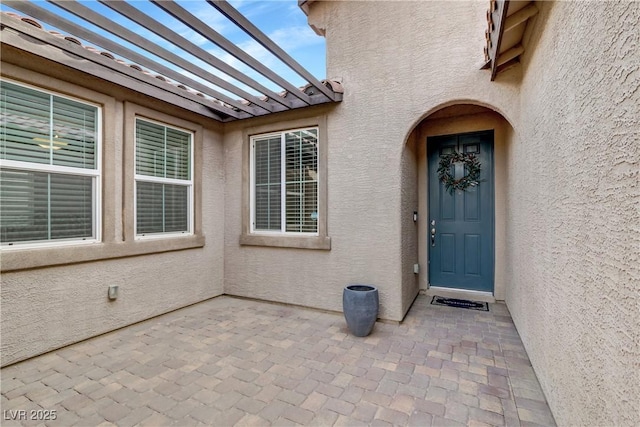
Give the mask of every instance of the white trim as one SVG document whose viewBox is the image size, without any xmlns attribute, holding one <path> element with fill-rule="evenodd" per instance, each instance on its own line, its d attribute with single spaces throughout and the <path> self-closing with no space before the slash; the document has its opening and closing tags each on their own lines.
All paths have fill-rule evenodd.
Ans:
<svg viewBox="0 0 640 427">
<path fill-rule="evenodd" d="M 320 164 L 320 130 L 319 126 L 310 126 L 260 134 L 250 135 L 249 170 L 250 195 L 249 212 L 249 233 L 254 235 L 280 237 L 281 236 L 319 236 L 319 224 L 321 211 L 320 200 L 320 179 L 321 181 L 319 162 Z M 318 176 L 316 190 L 316 200 L 318 217 L 316 220 L 316 232 L 286 232 L 286 152 L 285 148 L 286 140 L 286 134 L 296 132 L 306 132 L 310 130 L 316 130 L 316 160 L 318 165 L 317 170 Z M 281 220 L 280 231 L 274 230 L 257 230 L 255 227 L 256 220 L 255 215 L 256 187 L 255 182 L 255 148 L 256 140 L 264 140 L 277 137 L 280 137 L 281 173 L 280 177 L 281 195 L 280 207 L 281 213 Z"/>
<path fill-rule="evenodd" d="M 255 139 L 251 136 L 250 143 L 250 151 L 249 158 L 250 162 L 249 167 L 250 198 L 249 207 L 250 224 L 249 225 L 250 233 L 253 233 L 255 228 L 255 211 L 253 208 L 255 204 L 255 174 L 254 170 L 255 166 L 254 154 L 255 150 Z"/>
<path fill-rule="evenodd" d="M 74 246 L 96 244 L 103 243 L 99 240 L 95 239 L 53 239 L 55 240 L 27 241 L 3 244 L 1 248 L 2 252 L 6 251 L 30 249 Z"/>
<path fill-rule="evenodd" d="M 280 160 L 281 164 L 280 173 L 280 190 L 281 194 L 280 203 L 280 212 L 281 218 L 280 233 L 286 233 L 286 199 L 287 195 L 286 176 L 286 141 L 285 134 L 290 131 L 281 132 L 280 137 Z"/>
<path fill-rule="evenodd" d="M 102 107 L 98 105 L 97 132 L 97 146 L 95 152 L 96 169 L 98 174 L 94 179 L 93 203 L 95 220 L 94 223 L 94 232 L 96 241 L 101 242 L 102 240 L 102 193 L 103 167 L 102 163 L 103 151 L 103 118 Z"/>
<path fill-rule="evenodd" d="M 145 175 L 135 174 L 135 180 L 140 181 L 156 183 L 173 184 L 175 185 L 190 186 L 192 185 L 192 180 L 188 180 L 169 178 L 165 178 L 154 176 L 149 176 Z"/>
<path fill-rule="evenodd" d="M 100 169 L 95 169 L 75 168 L 71 167 L 50 165 L 51 164 L 44 164 L 11 160 L 0 159 L 0 167 L 10 169 L 19 169 L 24 171 L 28 171 L 60 174 L 79 175 L 95 177 L 100 176 Z"/>
<path fill-rule="evenodd" d="M 159 239 L 179 237 L 183 237 L 193 235 L 193 233 L 185 231 L 186 232 L 165 232 L 151 233 L 136 235 L 136 240 L 148 240 Z"/>
<path fill-rule="evenodd" d="M 155 120 L 142 116 L 137 116 L 134 118 L 133 137 L 133 153 L 134 157 L 133 166 L 134 170 L 133 207 L 133 221 L 135 240 L 158 239 L 163 238 L 182 237 L 194 234 L 195 215 L 194 198 L 194 171 L 195 163 L 194 159 L 195 131 L 186 129 Z M 154 124 L 165 128 L 165 157 L 166 155 L 166 129 L 172 129 L 189 135 L 189 180 L 143 175 L 137 173 L 137 121 L 141 121 Z M 174 185 L 188 187 L 187 194 L 187 230 L 180 232 L 160 232 L 139 234 L 137 228 L 137 182 L 147 182 Z"/>
<path fill-rule="evenodd" d="M 53 150 L 50 149 L 50 164 L 0 159 L 0 169 L 11 169 L 23 171 L 91 177 L 92 181 L 92 238 L 52 239 L 33 241 L 0 243 L 0 249 L 4 250 L 59 246 L 81 245 L 102 242 L 102 175 L 103 109 L 101 104 L 63 94 L 33 85 L 2 77 L 0 80 L 14 85 L 24 87 L 50 96 L 50 102 L 49 133 L 53 133 L 53 97 L 64 99 L 91 107 L 96 108 L 96 135 L 94 153 L 94 168 L 87 168 L 53 165 Z"/>
</svg>

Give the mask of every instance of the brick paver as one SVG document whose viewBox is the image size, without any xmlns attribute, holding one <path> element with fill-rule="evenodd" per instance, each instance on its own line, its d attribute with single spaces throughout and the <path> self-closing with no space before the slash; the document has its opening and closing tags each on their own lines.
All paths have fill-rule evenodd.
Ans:
<svg viewBox="0 0 640 427">
<path fill-rule="evenodd" d="M 188 426 L 211 425 L 309 425 L 314 426 L 397 425 L 434 426 L 447 425 L 488 426 L 554 425 L 554 421 L 529 360 L 505 305 L 492 303 L 490 313 L 430 305 L 428 297 L 420 295 L 402 324 L 378 322 L 369 338 L 352 337 L 341 314 L 223 296 L 1 369 L 3 425 L 89 426 L 98 425 L 173 425 Z M 47 415 L 49 419 L 33 419 Z"/>
</svg>

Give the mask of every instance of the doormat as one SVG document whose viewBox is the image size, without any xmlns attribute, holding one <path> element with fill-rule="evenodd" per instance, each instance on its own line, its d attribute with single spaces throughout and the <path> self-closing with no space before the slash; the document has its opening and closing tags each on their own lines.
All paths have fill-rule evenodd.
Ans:
<svg viewBox="0 0 640 427">
<path fill-rule="evenodd" d="M 482 311 L 489 311 L 489 307 L 487 302 L 481 302 L 466 300 L 433 296 L 431 303 L 433 305 L 441 305 Z"/>
</svg>

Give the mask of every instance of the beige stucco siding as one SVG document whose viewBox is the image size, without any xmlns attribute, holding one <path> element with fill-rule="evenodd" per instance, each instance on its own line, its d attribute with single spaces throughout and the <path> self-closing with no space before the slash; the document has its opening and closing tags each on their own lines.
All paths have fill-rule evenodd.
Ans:
<svg viewBox="0 0 640 427">
<path fill-rule="evenodd" d="M 401 320 L 399 257 L 391 258 L 383 248 L 394 242 L 393 233 L 398 233 L 398 224 L 390 223 L 384 215 L 383 207 L 373 205 L 371 200 L 363 200 L 362 194 L 368 194 L 373 198 L 394 192 L 376 176 L 384 161 L 365 149 L 357 160 L 348 148 L 351 144 L 348 130 L 338 128 L 333 119 L 341 107 L 337 106 L 275 116 L 268 119 L 260 119 L 227 126 L 225 137 L 226 169 L 227 174 L 226 211 L 225 293 L 315 307 L 335 311 L 342 311 L 342 290 L 348 283 L 369 283 L 379 287 L 381 304 L 380 317 Z M 248 208 L 243 206 L 241 189 L 247 190 L 249 184 L 242 176 L 242 170 L 247 168 L 241 153 L 249 142 L 244 128 L 255 129 L 258 133 L 323 123 L 327 126 L 320 126 L 320 132 L 329 135 L 325 145 L 321 142 L 319 149 L 327 153 L 327 202 L 328 236 L 331 240 L 330 250 L 250 246 L 240 244 L 243 217 L 249 216 Z M 362 166 L 369 164 L 371 167 L 354 167 L 354 162 Z M 381 187 L 372 189 L 372 181 Z M 399 200 L 399 193 L 391 196 Z"/>
<path fill-rule="evenodd" d="M 401 224 L 400 259 L 402 275 L 401 304 L 403 317 L 415 299 L 419 291 L 419 276 L 425 273 L 420 271 L 419 252 L 419 224 L 425 223 L 426 214 L 421 218 L 419 207 L 419 189 L 416 183 L 419 170 L 418 156 L 420 141 L 415 132 L 409 136 L 402 154 L 401 165 L 401 207 L 400 218 Z M 416 263 L 418 268 L 417 274 L 414 270 Z M 414 222 L 414 211 L 418 219 Z M 423 263 L 422 268 L 426 267 Z"/>
<path fill-rule="evenodd" d="M 524 65 L 521 100 L 520 143 L 512 145 L 509 152 L 508 253 L 512 271 L 507 289 L 507 302 L 556 419 L 560 425 L 640 425 L 640 351 L 640 228 L 640 30 L 640 2 L 606 2 L 602 3 L 560 2 L 551 5 L 544 1 L 531 42 L 534 46 Z"/>
<path fill-rule="evenodd" d="M 427 275 L 426 263 L 418 257 L 418 225 L 413 222 L 413 211 L 418 209 L 417 147 L 425 141 L 409 141 L 412 131 L 425 116 L 443 106 L 462 101 L 492 106 L 517 116 L 517 89 L 513 77 L 500 84 L 504 92 L 494 92 L 485 72 L 479 70 L 482 59 L 484 6 L 430 4 L 415 2 L 384 3 L 348 2 L 326 3 L 313 3 L 309 19 L 313 25 L 326 29 L 328 70 L 327 75 L 343 81 L 347 89 L 342 102 L 330 110 L 327 116 L 328 149 L 328 231 L 332 250 L 309 255 L 308 251 L 242 247 L 237 241 L 241 231 L 239 215 L 244 214 L 235 188 L 243 183 L 239 173 L 241 144 L 248 144 L 239 130 L 234 134 L 234 124 L 228 125 L 225 140 L 227 159 L 227 255 L 225 273 L 226 292 L 341 311 L 341 288 L 352 282 L 371 283 L 379 287 L 381 294 L 380 317 L 391 320 L 401 320 L 418 292 L 418 279 Z M 446 23 L 458 19 L 464 20 L 454 32 Z M 412 270 L 415 263 L 421 263 L 421 274 L 416 276 Z M 275 128 L 288 126 L 284 120 L 273 120 Z M 447 50 L 438 49 L 443 39 L 447 40 Z M 441 21 L 433 17 L 443 12 L 448 16 Z M 422 211 L 419 223 L 426 220 L 427 213 Z M 429 28 L 428 32 L 416 31 L 416 28 Z"/>
<path fill-rule="evenodd" d="M 312 4 L 309 17 L 310 24 L 326 30 L 328 76 L 342 81 L 347 89 L 342 102 L 329 116 L 329 219 L 333 250 L 345 250 L 339 258 L 350 267 L 345 273 L 356 272 L 360 266 L 365 277 L 389 290 L 383 303 L 383 311 L 388 319 L 401 320 L 418 290 L 417 279 L 424 282 L 427 272 L 426 259 L 419 258 L 417 227 L 427 219 L 427 211 L 420 211 L 419 225 L 413 224 L 412 215 L 418 208 L 418 179 L 427 178 L 419 175 L 415 150 L 426 141 L 410 141 L 412 132 L 425 117 L 442 107 L 458 103 L 470 103 L 488 106 L 516 118 L 519 112 L 517 73 L 513 73 L 500 83 L 490 83 L 486 72 L 479 70 L 482 60 L 485 5 L 478 3 L 392 2 L 320 2 Z M 414 262 L 422 264 L 418 279 L 413 273 Z"/>
<path fill-rule="evenodd" d="M 2 253 L 2 285 L 0 290 L 2 365 L 9 364 L 194 303 L 223 294 L 224 210 L 224 157 L 221 126 L 159 102 L 151 102 L 146 98 L 63 69 L 53 64 L 7 55 L 2 61 L 12 61 L 47 70 L 48 76 L 5 62 L 2 69 L 3 77 L 59 93 L 98 103 L 103 110 L 102 243 L 76 246 L 7 250 Z M 125 175 L 133 178 L 131 157 L 133 136 L 126 134 L 125 117 L 134 113 L 158 120 L 167 120 L 169 124 L 196 131 L 195 139 L 197 158 L 194 165 L 198 170 L 195 175 L 196 237 L 140 241 L 135 239 L 133 224 L 133 183 L 123 179 Z M 109 285 L 119 285 L 119 298 L 113 302 L 107 298 Z"/>
<path fill-rule="evenodd" d="M 400 271 L 404 290 L 414 285 L 403 270 L 410 265 L 402 243 L 413 226 L 402 217 L 409 209 L 399 196 L 409 181 L 402 175 L 412 168 L 404 144 L 417 124 L 435 110 L 454 104 L 481 104 L 501 114 L 503 139 L 496 141 L 496 255 L 504 265 L 496 270 L 496 297 L 506 299 L 559 425 L 637 425 L 640 398 L 638 382 L 640 327 L 638 314 L 640 233 L 639 86 L 638 26 L 640 2 L 577 3 L 573 2 L 538 2 L 541 14 L 532 20 L 534 32 L 525 34 L 523 64 L 501 74 L 491 83 L 488 71 L 482 71 L 486 2 L 316 2 L 310 6 L 309 22 L 327 34 L 328 77 L 341 79 L 347 89 L 341 106 L 328 118 L 332 126 L 330 171 L 350 167 L 350 161 L 362 161 L 370 173 L 367 193 L 363 173 L 354 172 L 359 191 L 349 193 L 334 180 L 329 187 L 331 201 L 343 206 L 347 201 L 367 214 L 360 215 L 364 230 L 384 221 L 383 238 L 393 239 L 385 245 L 363 247 L 369 257 L 390 259 L 394 271 Z M 341 228 L 339 223 L 331 227 L 333 240 L 358 241 L 361 229 Z M 526 397 L 526 384 L 512 384 L 518 398 Z M 332 215 L 349 213 L 340 208 L 329 210 Z M 383 277 L 382 267 L 373 269 L 372 274 Z M 417 186 L 424 179 L 418 166 Z M 424 253 L 418 262 L 427 262 Z"/>
<path fill-rule="evenodd" d="M 221 259 L 216 260 L 215 250 L 197 249 L 178 253 L 174 252 L 116 260 L 87 263 L 64 267 L 55 267 L 21 272 L 3 273 L 1 298 L 2 310 L 2 361 L 4 365 L 82 340 L 103 333 L 221 294 L 221 267 L 213 268 L 216 264 L 221 265 Z M 109 285 L 119 285 L 119 298 L 109 302 L 106 291 Z"/>
</svg>

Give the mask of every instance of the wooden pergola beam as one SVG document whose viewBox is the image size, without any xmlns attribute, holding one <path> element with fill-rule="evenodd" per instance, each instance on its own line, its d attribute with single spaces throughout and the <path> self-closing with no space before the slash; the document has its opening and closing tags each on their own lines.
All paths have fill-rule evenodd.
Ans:
<svg viewBox="0 0 640 427">
<path fill-rule="evenodd" d="M 512 15 L 507 17 L 504 26 L 504 33 L 511 30 L 520 24 L 526 21 L 538 13 L 538 9 L 534 3 L 530 4 Z"/>
<path fill-rule="evenodd" d="M 225 0 L 207 0 L 207 2 L 217 9 L 222 14 L 241 28 L 255 40 L 284 63 L 318 89 L 331 100 L 335 100 L 333 91 L 328 88 L 318 80 L 281 48 L 234 8 Z"/>
<path fill-rule="evenodd" d="M 91 52 L 83 47 L 62 38 L 36 28 L 15 18 L 4 15 L 2 25 L 2 42 L 3 48 L 13 48 L 56 62 L 72 69 L 86 73 L 154 98 L 168 102 L 185 109 L 219 121 L 227 121 L 228 116 L 237 119 L 249 117 L 244 113 L 240 113 L 189 92 L 167 84 L 150 75 L 138 71 L 105 56 Z M 50 46 L 57 48 L 52 50 Z"/>
<path fill-rule="evenodd" d="M 162 76 L 209 95 L 215 97 L 210 88 L 199 82 L 185 76 L 174 70 L 157 63 L 138 53 L 130 50 L 115 42 L 90 31 L 85 28 L 65 19 L 60 16 L 38 6 L 35 3 L 24 0 L 9 0 L 4 2 L 14 9 L 19 11 L 44 22 L 48 22 L 60 30 L 101 47 L 117 55 L 119 55 L 140 65 L 161 74 Z M 227 115 L 237 117 L 237 114 L 230 108 L 225 109 Z M 165 86 L 170 83 L 164 83 Z"/>
<path fill-rule="evenodd" d="M 77 0 L 46 0 L 51 4 L 76 16 L 79 20 L 64 18 L 59 10 L 38 6 L 37 2 L 26 0 L 3 0 L 4 5 L 28 16 L 24 18 L 3 14 L 2 32 L 13 44 L 6 43 L 7 52 L 15 52 L 19 49 L 167 102 L 224 122 L 343 100 L 341 90 L 319 81 L 226 2 L 213 4 L 220 12 L 306 80 L 309 85 L 299 88 L 219 34 L 212 28 L 172 0 L 149 0 L 169 15 L 174 17 L 261 75 L 257 77 L 248 75 L 162 23 L 162 17 L 144 11 L 123 0 L 98 0 L 101 4 L 126 17 L 131 23 L 120 24 L 109 14 L 100 13 L 100 9 L 90 8 Z M 142 36 L 140 29 L 149 30 L 162 38 L 164 42 L 153 42 Z M 262 77 L 285 89 L 281 94 L 270 88 L 272 83 L 264 83 Z M 46 31 L 37 21 L 49 24 L 62 33 Z M 109 33 L 91 30 L 93 25 Z M 140 82 L 140 90 L 136 86 L 135 81 Z M 26 41 L 19 43 L 21 36 Z M 128 47 L 129 43 L 137 47 Z"/>
<path fill-rule="evenodd" d="M 494 24 L 494 30 L 490 35 L 492 43 L 490 54 L 491 62 L 491 81 L 494 81 L 497 74 L 497 70 L 498 66 L 497 61 L 497 57 L 499 52 L 503 34 L 503 28 L 505 24 L 507 11 L 509 3 L 509 0 L 496 0 L 496 9 L 491 14 L 491 19 Z"/>
<path fill-rule="evenodd" d="M 495 62 L 497 63 L 497 68 L 504 64 L 524 53 L 524 47 L 521 45 L 517 45 L 503 53 L 499 56 Z"/>
<path fill-rule="evenodd" d="M 521 9 L 508 16 L 509 0 L 491 0 L 489 9 L 487 13 L 487 21 L 488 29 L 485 31 L 485 35 L 487 44 L 484 51 L 485 55 L 485 63 L 480 69 L 491 69 L 491 80 L 494 81 L 498 73 L 510 68 L 516 64 L 519 56 L 524 53 L 524 48 L 522 44 L 518 44 L 501 53 L 500 51 L 504 34 L 516 28 L 538 13 L 538 10 L 534 3 L 528 4 Z"/>
<path fill-rule="evenodd" d="M 175 32 L 122 0 L 97 0 L 101 3 L 158 35 L 163 38 L 223 72 L 236 80 L 241 82 L 288 107 L 286 102 L 277 94 L 248 76 L 242 73 Z M 274 106 L 243 90 L 223 80 L 224 84 L 219 86 L 268 111 L 274 111 Z"/>
<path fill-rule="evenodd" d="M 290 83 L 272 70 L 261 63 L 238 47 L 213 29 L 176 3 L 172 0 L 149 0 L 171 15 L 208 40 L 221 48 L 245 64 L 292 94 L 296 97 L 309 105 L 310 101 L 309 97 L 298 88 Z"/>
<path fill-rule="evenodd" d="M 100 46 L 109 51 L 133 61 L 145 67 L 156 66 L 156 72 L 162 73 L 163 76 L 192 87 L 204 93 L 209 92 L 209 88 L 194 80 L 188 78 L 169 68 L 160 65 L 135 52 L 131 51 L 112 41 L 75 24 L 26 0 L 5 0 L 5 4 L 36 19 L 49 22 L 57 28 L 82 39 Z M 220 111 L 229 116 L 239 118 L 239 114 L 231 108 L 220 106 Z M 172 87 L 169 83 L 155 79 L 159 88 Z M 39 37 L 38 31 L 50 35 L 42 30 L 28 33 L 35 38 Z M 142 73 L 127 66 L 128 71 L 133 75 Z M 3 16 L 3 22 L 9 22 L 9 17 Z M 82 48 L 83 52 L 98 56 Z M 105 57 L 104 59 L 116 63 L 116 61 Z M 62 49 L 69 43 L 65 40 Z M 19 27 L 33 30 L 33 27 Z M 61 47 L 56 43 L 50 43 L 57 47 Z M 46 40 L 58 40 L 48 38 Z M 112 65 L 108 61 L 106 64 Z M 19 23 L 19 20 L 14 20 Z"/>
<path fill-rule="evenodd" d="M 187 60 L 151 42 L 145 38 L 95 12 L 89 8 L 81 4 L 75 0 L 46 0 L 49 2 L 91 23 L 96 26 L 133 44 L 192 73 L 197 76 L 211 82 L 218 87 L 223 87 L 229 84 L 222 79 L 206 71 Z M 233 106 L 250 114 L 255 115 L 254 109 L 228 96 L 210 88 L 206 91 L 202 92 Z"/>
</svg>

